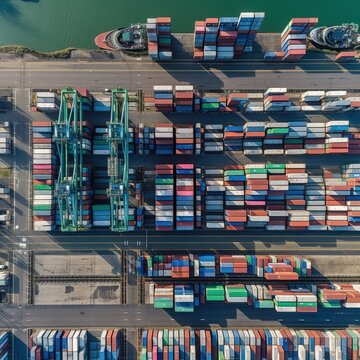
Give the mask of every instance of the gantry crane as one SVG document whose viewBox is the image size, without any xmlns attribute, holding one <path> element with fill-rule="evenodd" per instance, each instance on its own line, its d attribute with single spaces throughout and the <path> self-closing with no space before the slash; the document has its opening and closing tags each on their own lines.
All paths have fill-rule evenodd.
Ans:
<svg viewBox="0 0 360 360">
<path fill-rule="evenodd" d="M 121 232 L 127 231 L 128 227 L 128 173 L 129 169 L 128 162 L 128 92 L 124 89 L 115 89 L 111 91 L 111 113 L 110 122 L 107 123 L 108 127 L 108 132 L 106 136 L 109 145 L 110 155 L 108 159 L 108 165 L 109 187 L 107 193 L 110 199 L 111 223 L 111 230 Z"/>
<path fill-rule="evenodd" d="M 58 119 L 54 126 L 54 133 L 53 140 L 56 144 L 60 163 L 58 178 L 55 184 L 55 195 L 57 198 L 60 214 L 61 224 L 61 231 L 73 231 L 86 230 L 87 226 L 84 225 L 83 212 L 82 187 L 83 183 L 83 163 L 82 140 L 83 129 L 82 122 L 83 115 L 82 102 L 82 98 L 76 89 L 68 88 L 61 91 L 61 99 Z"/>
</svg>

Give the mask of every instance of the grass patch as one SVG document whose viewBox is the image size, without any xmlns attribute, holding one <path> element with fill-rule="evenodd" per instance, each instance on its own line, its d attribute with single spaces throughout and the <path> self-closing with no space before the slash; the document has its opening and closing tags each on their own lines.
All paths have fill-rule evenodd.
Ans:
<svg viewBox="0 0 360 360">
<path fill-rule="evenodd" d="M 15 45 L 8 45 L 4 46 L 0 46 L 0 53 L 6 53 L 15 55 L 18 57 L 22 57 L 26 54 L 30 54 L 39 58 L 42 58 L 47 59 L 45 58 L 54 59 L 67 59 L 71 57 L 71 52 L 76 49 L 72 48 L 68 48 L 52 52 L 39 52 L 25 46 Z"/>
</svg>

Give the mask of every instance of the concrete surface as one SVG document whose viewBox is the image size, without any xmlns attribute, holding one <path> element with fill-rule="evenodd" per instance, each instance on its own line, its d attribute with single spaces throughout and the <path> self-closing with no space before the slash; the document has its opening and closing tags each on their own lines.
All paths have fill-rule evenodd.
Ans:
<svg viewBox="0 0 360 360">
<path fill-rule="evenodd" d="M 52 254 L 35 254 L 34 265 L 34 275 L 47 276 L 92 276 L 96 275 L 107 276 L 115 276 L 121 274 L 121 254 L 116 252 L 106 253 L 107 252 L 99 254 L 62 254 L 56 253 L 56 255 Z"/>
<path fill-rule="evenodd" d="M 324 276 L 336 276 L 340 275 L 349 276 L 360 276 L 360 255 L 353 255 L 349 254 L 348 256 L 337 255 L 335 254 L 329 256 L 317 255 L 315 256 L 309 255 L 305 258 L 311 260 L 314 269 L 313 273 L 316 274 L 318 273 Z"/>
<path fill-rule="evenodd" d="M 69 281 L 65 283 L 37 283 L 33 285 L 34 291 L 34 305 L 84 305 L 89 304 L 93 305 L 104 304 L 120 304 L 120 294 L 121 288 L 120 283 L 116 282 L 96 283 L 98 282 L 85 283 L 73 282 Z"/>
</svg>

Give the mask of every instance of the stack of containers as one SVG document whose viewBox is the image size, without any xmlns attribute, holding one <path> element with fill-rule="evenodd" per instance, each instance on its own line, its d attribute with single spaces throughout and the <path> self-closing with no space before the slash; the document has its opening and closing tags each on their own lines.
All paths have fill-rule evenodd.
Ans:
<svg viewBox="0 0 360 360">
<path fill-rule="evenodd" d="M 192 125 L 188 125 L 184 124 L 182 125 L 179 124 L 175 125 L 175 132 L 176 140 L 175 151 L 176 155 L 193 155 L 195 151 L 194 144 L 194 126 Z M 201 142 L 200 145 L 201 147 Z"/>
<path fill-rule="evenodd" d="M 194 290 L 193 285 L 188 284 L 190 285 L 175 285 L 174 288 L 174 296 L 175 308 L 175 312 L 193 312 L 194 310 Z"/>
<path fill-rule="evenodd" d="M 307 136 L 305 140 L 305 148 L 307 153 L 310 154 L 325 154 L 325 142 L 326 128 L 324 123 L 308 123 L 307 126 Z"/>
<path fill-rule="evenodd" d="M 198 256 L 199 268 L 199 276 L 202 277 L 215 277 L 216 271 L 216 259 L 214 255 L 200 255 Z"/>
<path fill-rule="evenodd" d="M 4 122 L 1 126 L 0 124 L 0 155 L 9 155 L 11 152 L 11 148 L 12 144 L 10 130 L 10 126 L 8 122 Z"/>
<path fill-rule="evenodd" d="M 285 153 L 290 155 L 296 154 L 298 150 L 302 151 L 304 148 L 304 139 L 307 135 L 307 121 L 292 121 L 288 123 L 288 132 L 285 136 L 284 143 L 284 147 Z"/>
<path fill-rule="evenodd" d="M 274 302 L 275 306 L 275 310 L 278 312 L 296 312 L 297 310 L 296 296 L 289 293 L 290 294 L 275 295 Z"/>
<path fill-rule="evenodd" d="M 343 137 L 343 133 L 349 131 L 349 121 L 331 121 L 326 123 L 326 134 L 325 147 L 326 153 L 333 154 L 345 154 L 349 153 L 349 138 Z"/>
<path fill-rule="evenodd" d="M 154 153 L 155 149 L 155 128 L 153 127 L 144 127 L 144 124 L 139 124 L 135 132 L 135 141 L 136 149 L 139 155 L 148 155 Z"/>
<path fill-rule="evenodd" d="M 244 186 L 246 179 L 243 165 L 233 165 L 231 166 L 226 166 L 224 173 L 225 197 L 225 226 L 226 230 L 244 230 L 246 221 L 246 210 L 244 210 L 245 202 L 245 188 Z"/>
<path fill-rule="evenodd" d="M 348 210 L 348 215 L 349 229 L 351 230 L 360 231 L 360 195 L 358 194 L 360 174 L 360 164 L 351 164 L 349 165 L 343 165 L 343 175 L 347 181 L 348 185 L 350 185 L 351 189 L 350 196 L 346 196 L 346 203 Z"/>
<path fill-rule="evenodd" d="M 193 112 L 194 92 L 194 87 L 191 85 L 179 85 L 175 86 L 175 108 L 176 112 Z"/>
<path fill-rule="evenodd" d="M 205 29 L 205 21 L 195 21 L 194 40 L 194 60 L 197 60 L 202 61 L 204 57 L 204 49 Z"/>
<path fill-rule="evenodd" d="M 347 101 L 348 99 L 350 102 L 349 106 L 348 106 L 342 110 L 344 111 L 359 111 L 360 109 L 360 97 L 347 97 Z"/>
<path fill-rule="evenodd" d="M 247 93 L 231 93 L 227 96 L 226 105 L 226 111 L 233 111 L 237 112 L 240 111 L 244 111 L 249 103 L 249 97 Z"/>
<path fill-rule="evenodd" d="M 209 284 L 207 285 L 206 286 L 206 301 L 224 301 L 225 299 L 224 286 L 220 284 Z"/>
<path fill-rule="evenodd" d="M 196 194 L 195 202 L 196 218 L 196 228 L 202 228 L 203 226 L 203 216 L 204 210 L 203 201 L 205 194 L 205 184 L 202 177 L 202 169 L 200 168 L 196 168 L 195 188 Z"/>
<path fill-rule="evenodd" d="M 55 111 L 59 110 L 60 102 L 60 98 L 58 94 L 51 92 L 36 92 L 36 107 L 38 111 Z"/>
<path fill-rule="evenodd" d="M 154 295 L 154 308 L 165 309 L 169 309 L 173 308 L 173 296 L 174 298 L 173 289 L 173 285 L 165 285 L 155 284 Z"/>
<path fill-rule="evenodd" d="M 195 126 L 195 153 L 196 155 L 200 155 L 201 154 L 202 140 L 202 136 L 203 130 L 200 123 L 196 123 Z"/>
<path fill-rule="evenodd" d="M 83 111 L 92 111 L 93 107 L 93 97 L 88 90 L 89 89 L 83 88 L 76 88 L 76 89 L 82 98 L 82 107 Z"/>
<path fill-rule="evenodd" d="M 265 136 L 265 122 L 248 122 L 244 124 L 245 140 L 243 141 L 244 155 L 261 155 L 263 152 L 263 139 Z"/>
<path fill-rule="evenodd" d="M 103 330 L 100 340 L 100 348 L 98 354 L 96 354 L 98 357 L 94 357 L 94 359 L 99 359 L 97 358 L 104 359 L 118 359 L 120 355 L 121 337 L 121 332 L 116 329 L 114 330 Z M 92 360 L 91 354 L 89 360 Z"/>
<path fill-rule="evenodd" d="M 185 255 L 173 255 L 171 261 L 171 277 L 174 278 L 189 278 L 190 276 L 190 263 L 189 256 Z"/>
<path fill-rule="evenodd" d="M 194 93 L 194 112 L 200 112 L 201 108 L 201 97 L 198 93 Z"/>
<path fill-rule="evenodd" d="M 193 230 L 195 225 L 194 202 L 194 164 L 177 164 L 176 167 L 176 230 Z"/>
<path fill-rule="evenodd" d="M 51 121 L 43 121 L 39 122 L 35 121 L 32 123 L 33 151 L 33 186 L 34 190 L 33 207 L 33 229 L 36 231 L 50 231 L 55 229 L 55 211 L 56 201 L 53 195 L 54 181 L 56 174 L 56 158 L 54 150 L 54 146 L 52 140 L 52 125 Z"/>
<path fill-rule="evenodd" d="M 82 137 L 82 150 L 83 154 L 91 154 L 92 146 L 92 135 L 93 129 L 90 123 L 86 121 L 83 121 L 82 124 L 82 130 L 83 128 Z"/>
<path fill-rule="evenodd" d="M 294 295 L 295 293 L 297 304 L 297 312 L 317 312 L 317 296 L 311 293 L 304 293 L 298 294 L 293 290 Z"/>
<path fill-rule="evenodd" d="M 220 269 L 220 273 L 225 274 L 247 274 L 248 272 L 247 260 L 245 256 L 241 255 L 236 255 L 230 256 L 220 255 L 219 258 Z"/>
<path fill-rule="evenodd" d="M 204 140 L 203 144 L 204 148 L 204 153 L 220 153 L 224 151 L 224 144 L 223 140 L 224 134 L 224 128 L 222 124 L 218 124 L 220 125 L 205 125 L 204 128 Z"/>
<path fill-rule="evenodd" d="M 217 55 L 216 49 L 218 30 L 218 25 L 219 19 L 217 18 L 207 18 L 205 21 L 205 26 L 204 47 L 203 49 L 204 53 L 204 60 L 215 60 Z"/>
<path fill-rule="evenodd" d="M 104 155 L 109 156 L 110 154 L 109 146 L 105 138 L 105 136 L 107 133 L 107 128 L 103 127 L 96 127 L 94 130 L 94 134 L 92 144 L 92 154 L 95 155 Z"/>
<path fill-rule="evenodd" d="M 155 150 L 157 155 L 170 155 L 174 154 L 174 129 L 173 124 L 169 123 L 164 123 L 166 124 L 157 124 L 155 128 Z"/>
<path fill-rule="evenodd" d="M 228 125 L 224 127 L 224 150 L 227 151 L 237 152 L 241 152 L 243 151 L 243 147 L 244 129 L 242 125 Z"/>
<path fill-rule="evenodd" d="M 58 330 L 40 330 L 37 332 L 32 334 L 29 343 L 31 359 L 56 359 L 60 358 L 87 359 L 89 354 L 88 351 L 88 335 L 86 330 L 74 330 L 68 331 Z"/>
<path fill-rule="evenodd" d="M 156 20 L 158 40 L 158 52 L 159 60 L 171 60 L 172 58 L 171 35 L 171 18 L 169 17 L 157 17 Z"/>
<path fill-rule="evenodd" d="M 268 263 L 267 267 L 265 268 L 265 272 L 264 276 L 266 280 L 284 280 L 288 281 L 293 280 L 297 280 L 299 279 L 299 275 L 297 273 L 293 272 L 293 267 L 290 265 L 283 263 Z"/>
<path fill-rule="evenodd" d="M 226 302 L 231 303 L 247 303 L 248 295 L 246 288 L 243 284 L 233 284 L 231 285 L 225 285 L 225 296 Z"/>
<path fill-rule="evenodd" d="M 246 288 L 248 292 L 248 305 L 252 305 L 255 307 L 253 308 L 262 309 L 273 309 L 274 307 L 274 303 L 268 289 L 266 285 L 246 285 Z"/>
<path fill-rule="evenodd" d="M 158 277 L 167 276 L 172 276 L 172 256 L 165 256 L 159 255 L 153 257 L 153 264 L 152 266 L 150 261 L 149 267 L 151 268 L 151 265 L 153 268 L 153 276 L 160 276 Z"/>
<path fill-rule="evenodd" d="M 260 29 L 260 28 L 265 17 L 265 13 L 263 12 L 256 12 L 258 13 L 254 13 L 253 19 L 246 41 L 244 52 L 252 52 L 253 50 L 253 45 L 256 35 Z M 240 14 L 239 22 L 240 24 L 240 18 L 242 18 L 242 14 Z"/>
<path fill-rule="evenodd" d="M 263 142 L 264 154 L 267 155 L 280 155 L 284 154 L 284 137 L 288 134 L 289 130 L 288 127 L 288 123 L 267 123 L 265 127 L 266 134 Z"/>
<path fill-rule="evenodd" d="M 217 40 L 217 60 L 229 60 L 234 58 L 234 46 L 237 36 L 237 29 L 238 17 L 221 17 L 219 23 L 219 30 Z"/>
<path fill-rule="evenodd" d="M 283 60 L 294 60 L 301 59 L 306 53 L 306 39 L 309 32 L 311 28 L 315 26 L 318 22 L 318 18 L 292 18 L 281 34 L 281 49 L 284 53 Z"/>
<path fill-rule="evenodd" d="M 321 111 L 335 112 L 336 111 L 342 111 L 351 105 L 351 100 L 345 98 L 347 94 L 347 91 L 338 91 L 334 90 L 332 91 L 327 91 L 323 97 L 322 96 L 321 105 Z"/>
<path fill-rule="evenodd" d="M 219 98 L 219 94 L 215 93 L 205 93 L 201 98 L 201 111 L 204 112 L 211 112 L 218 111 L 220 106 Z"/>
<path fill-rule="evenodd" d="M 10 356 L 9 352 L 10 348 L 9 343 L 10 345 L 9 336 L 9 332 L 5 331 L 2 331 L 0 334 L 0 359 L 4 359 L 5 360 L 10 359 L 11 354 Z"/>
<path fill-rule="evenodd" d="M 324 176 L 326 195 L 326 223 L 329 230 L 346 230 L 348 226 L 348 208 L 346 198 L 351 196 L 351 186 L 347 183 L 347 179 L 341 177 L 341 171 L 339 167 L 330 167 L 323 170 L 324 172 Z"/>
<path fill-rule="evenodd" d="M 307 91 L 301 94 L 301 110 L 304 111 L 320 111 L 321 109 L 321 100 L 324 95 L 325 95 L 325 91 Z"/>
<path fill-rule="evenodd" d="M 157 29 L 156 18 L 148 18 L 146 24 L 146 28 L 148 43 L 148 53 L 151 59 L 156 60 L 160 59 L 159 58 L 159 53 L 158 38 Z"/>
<path fill-rule="evenodd" d="M 289 190 L 286 194 L 286 208 L 288 211 L 288 222 L 287 226 L 289 230 L 290 229 L 305 230 L 309 225 L 309 213 L 306 209 L 305 192 L 305 186 L 308 181 L 308 175 L 306 171 L 306 164 L 299 164 L 286 164 L 286 175 L 289 182 Z"/>
<path fill-rule="evenodd" d="M 107 168 L 96 167 L 93 172 L 94 176 L 93 182 L 94 186 L 94 193 L 92 209 L 93 221 L 93 226 L 98 227 L 110 227 L 110 204 L 106 192 L 108 188 L 109 184 L 109 178 L 107 172 Z"/>
<path fill-rule="evenodd" d="M 172 112 L 173 110 L 173 88 L 170 84 L 170 86 L 164 85 L 155 85 L 153 86 L 154 96 L 154 101 L 155 109 L 156 111 L 165 112 Z"/>
<path fill-rule="evenodd" d="M 267 212 L 265 208 L 266 202 L 266 195 L 268 194 L 267 183 L 267 170 L 264 164 L 248 164 L 243 167 L 245 168 L 246 180 L 247 180 L 245 188 L 245 202 L 247 210 L 247 214 L 248 220 L 246 225 L 249 227 L 262 227 L 266 226 L 269 221 L 269 217 Z M 253 179 L 254 180 L 264 180 L 260 182 L 254 183 Z"/>
<path fill-rule="evenodd" d="M 288 95 L 286 95 L 288 89 L 284 88 L 269 88 L 264 94 L 264 110 L 267 111 L 284 111 L 286 107 L 291 106 L 291 102 Z"/>
<path fill-rule="evenodd" d="M 244 12 L 246 13 L 241 13 L 238 20 L 237 29 L 237 36 L 235 44 L 235 48 L 234 57 L 239 59 L 245 50 L 250 30 L 254 21 L 254 13 L 248 13 Z M 249 45 L 254 34 L 252 34 L 250 38 L 249 43 Z M 249 50 L 251 49 L 246 49 Z M 246 51 L 249 52 L 251 51 Z"/>
<path fill-rule="evenodd" d="M 158 17 L 156 18 L 147 18 L 146 28 L 148 40 L 148 52 L 150 57 L 154 60 L 172 60 L 171 39 L 171 17 Z"/>
<path fill-rule="evenodd" d="M 205 172 L 206 196 L 205 201 L 205 216 L 206 228 L 215 229 L 224 229 L 225 225 L 224 222 L 224 194 L 225 190 L 224 181 L 224 173 L 222 169 L 206 169 Z"/>
<path fill-rule="evenodd" d="M 98 111 L 105 112 L 110 111 L 111 109 L 111 97 L 110 93 L 105 93 L 99 92 L 101 93 L 92 93 L 93 97 L 93 109 L 96 113 Z"/>
<path fill-rule="evenodd" d="M 267 60 L 282 61 L 284 56 L 284 52 L 280 51 L 276 52 L 274 51 L 266 51 L 264 55 L 264 59 Z"/>
<path fill-rule="evenodd" d="M 155 226 L 156 230 L 173 230 L 174 226 L 174 170 L 172 164 L 162 165 L 156 165 L 155 178 L 155 205 L 156 203 L 155 212 Z"/>
<path fill-rule="evenodd" d="M 308 230 L 327 230 L 326 221 L 326 194 L 325 189 L 324 180 L 323 176 L 309 176 L 305 191 L 305 195 L 307 207 L 306 208 L 309 212 L 309 216 L 310 220 Z"/>
</svg>

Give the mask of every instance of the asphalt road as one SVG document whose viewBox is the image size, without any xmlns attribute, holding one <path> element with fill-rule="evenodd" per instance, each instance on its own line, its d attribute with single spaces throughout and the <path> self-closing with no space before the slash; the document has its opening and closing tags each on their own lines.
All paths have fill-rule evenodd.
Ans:
<svg viewBox="0 0 360 360">
<path fill-rule="evenodd" d="M 0 328 L 92 328 L 96 327 L 109 328 L 113 327 L 117 328 L 162 327 L 208 327 L 212 326 L 228 327 L 251 328 L 281 327 L 322 328 L 332 327 L 341 328 L 351 326 L 359 327 L 360 319 L 360 313 L 358 309 L 340 309 L 332 310 L 319 308 L 317 315 L 303 313 L 299 314 L 279 313 L 274 310 L 262 309 L 255 309 L 245 304 L 218 304 L 214 303 L 202 305 L 192 313 L 176 313 L 172 310 L 154 309 L 152 305 L 119 305 L 73 306 L 69 305 L 59 306 L 32 306 L 18 307 L 0 306 Z"/>
<path fill-rule="evenodd" d="M 3 61 L 0 65 L 0 77 L 2 81 L 1 87 L 20 87 L 22 81 L 25 88 L 57 88 L 67 86 L 84 86 L 90 88 L 109 88 L 119 86 L 134 90 L 138 88 L 147 89 L 155 85 L 192 83 L 197 89 L 213 90 L 218 89 L 265 89 L 269 87 L 287 87 L 293 89 L 359 89 L 360 63 L 340 65 L 330 61 L 318 60 L 303 61 L 299 63 L 266 63 L 254 61 L 243 61 L 235 63 L 205 63 L 201 64 L 187 61 L 167 63 L 156 63 L 145 60 L 127 62 L 99 62 L 77 61 Z"/>
</svg>

